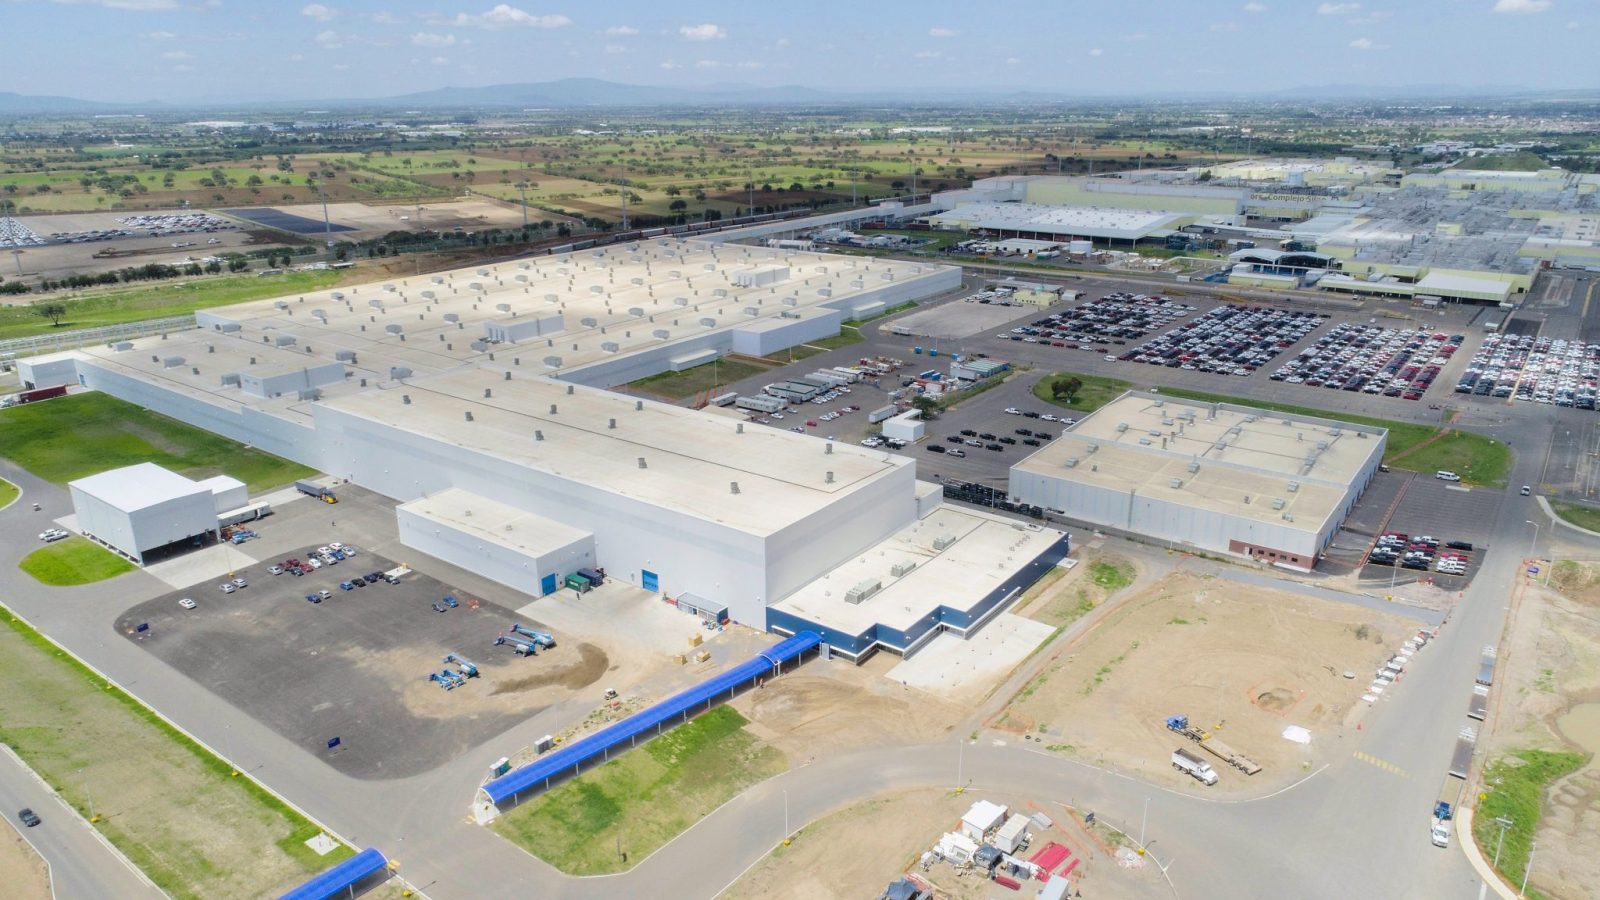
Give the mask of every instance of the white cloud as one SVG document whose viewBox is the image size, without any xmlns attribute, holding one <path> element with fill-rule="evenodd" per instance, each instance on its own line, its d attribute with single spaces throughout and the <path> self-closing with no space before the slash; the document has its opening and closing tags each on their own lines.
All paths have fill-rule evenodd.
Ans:
<svg viewBox="0 0 1600 900">
<path fill-rule="evenodd" d="M 172 67 L 172 71 L 178 73 L 186 73 L 194 70 L 193 66 L 186 64 L 179 64 Z"/>
<path fill-rule="evenodd" d="M 1269 8 L 1264 4 L 1256 2 L 1246 2 L 1242 8 L 1243 11 L 1249 13 L 1265 13 Z"/>
<path fill-rule="evenodd" d="M 790 39 L 787 37 L 781 37 L 775 41 L 775 46 L 780 47 L 786 47 L 790 46 Z"/>
<path fill-rule="evenodd" d="M 719 25 L 712 23 L 702 23 L 704 24 L 680 26 L 678 33 L 686 39 L 692 41 L 707 41 L 723 39 L 727 37 L 726 31 Z"/>
<path fill-rule="evenodd" d="M 628 47 L 616 44 L 607 44 L 603 49 L 606 54 L 615 55 L 625 54 L 630 52 Z"/>
<path fill-rule="evenodd" d="M 1240 30 L 1239 26 L 1235 23 L 1229 22 L 1223 22 L 1219 23 L 1214 23 L 1208 27 L 1211 32 L 1224 33 L 1236 32 Z"/>
<path fill-rule="evenodd" d="M 304 59 L 303 54 L 293 54 L 286 58 L 288 61 L 295 62 L 303 61 Z"/>
<path fill-rule="evenodd" d="M 958 32 L 953 29 L 945 27 L 931 27 L 928 32 L 928 36 L 936 38 L 952 38 L 957 36 Z"/>
<path fill-rule="evenodd" d="M 1361 3 L 1330 3 L 1326 2 L 1318 5 L 1317 12 L 1320 15 L 1350 15 L 1359 11 L 1361 7 Z"/>
<path fill-rule="evenodd" d="M 604 29 L 604 34 L 610 36 L 635 36 L 640 33 L 639 29 L 628 25 L 619 25 L 617 26 L 611 26 Z"/>
<path fill-rule="evenodd" d="M 1521 14 L 1532 14 L 1541 13 L 1549 9 L 1552 5 L 1551 0 L 1497 0 L 1492 11 L 1496 13 Z"/>
<path fill-rule="evenodd" d="M 1579 22 L 1574 20 L 1567 22 L 1566 27 L 1567 30 L 1572 31 L 1579 30 L 1581 26 Z"/>
<path fill-rule="evenodd" d="M 336 64 L 332 67 L 334 71 L 345 71 L 350 69 L 350 65 L 341 63 L 340 64 Z"/>
<path fill-rule="evenodd" d="M 167 31 L 154 31 L 141 34 L 140 37 L 147 40 L 163 41 L 176 39 L 177 34 Z"/>
<path fill-rule="evenodd" d="M 1004 60 L 1005 64 L 1009 66 L 1016 66 L 1021 64 L 1022 60 L 1017 57 L 1009 57 Z"/>
<path fill-rule="evenodd" d="M 441 56 L 436 56 L 431 58 L 430 62 L 434 65 L 447 65 L 449 62 L 448 58 Z"/>
<path fill-rule="evenodd" d="M 403 24 L 407 17 L 386 11 L 379 11 L 379 12 L 368 14 L 367 19 L 374 24 L 387 25 L 394 25 Z"/>
<path fill-rule="evenodd" d="M 418 32 L 411 36 L 410 41 L 411 45 L 426 47 L 443 47 L 454 46 L 458 39 L 452 34 L 443 34 L 423 32 Z"/>
<path fill-rule="evenodd" d="M 320 3 L 313 3 L 305 6 L 300 11 L 301 15 L 315 19 L 321 22 L 326 22 L 338 16 L 338 11 Z"/>
<path fill-rule="evenodd" d="M 664 61 L 659 64 L 659 68 L 666 70 L 673 70 L 682 68 L 681 64 L 670 60 L 668 61 Z"/>
<path fill-rule="evenodd" d="M 1098 57 L 1103 55 L 1103 48 L 1093 48 L 1088 51 L 1088 55 L 1092 57 Z"/>
<path fill-rule="evenodd" d="M 1130 42 L 1134 42 L 1147 40 L 1151 35 L 1142 32 L 1125 35 L 1122 40 Z"/>
<path fill-rule="evenodd" d="M 344 46 L 345 38 L 337 32 L 332 30 L 326 30 L 316 35 L 313 40 L 316 44 L 324 49 L 331 50 L 338 49 Z"/>
<path fill-rule="evenodd" d="M 178 8 L 178 0 L 51 0 L 57 5 L 90 5 L 113 9 L 144 12 L 155 11 L 170 11 Z"/>
<path fill-rule="evenodd" d="M 923 50 L 913 53 L 911 58 L 918 59 L 937 59 L 942 57 L 941 51 L 935 50 Z"/>
<path fill-rule="evenodd" d="M 1369 38 L 1365 37 L 1361 37 L 1351 41 L 1349 45 L 1350 48 L 1364 51 L 1378 49 L 1387 49 L 1387 45 L 1381 45 L 1376 43 Z"/>
<path fill-rule="evenodd" d="M 1354 26 L 1371 26 L 1378 25 L 1392 17 L 1392 13 L 1387 11 L 1372 11 L 1365 15 L 1348 19 L 1347 22 Z"/>
<path fill-rule="evenodd" d="M 481 14 L 458 13 L 452 21 L 456 27 L 476 27 L 486 29 L 497 29 L 517 27 L 531 27 L 545 29 L 554 29 L 568 26 L 573 23 L 567 16 L 558 14 L 532 14 L 524 10 L 502 3 Z"/>
<path fill-rule="evenodd" d="M 179 61 L 188 60 L 194 58 L 188 53 L 181 50 L 163 52 L 160 57 L 167 60 Z"/>
</svg>

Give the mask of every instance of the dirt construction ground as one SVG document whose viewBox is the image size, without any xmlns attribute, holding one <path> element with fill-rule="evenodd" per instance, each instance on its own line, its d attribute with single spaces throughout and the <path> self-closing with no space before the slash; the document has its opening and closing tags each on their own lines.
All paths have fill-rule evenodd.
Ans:
<svg viewBox="0 0 1600 900">
<path fill-rule="evenodd" d="M 1175 789 L 1216 793 L 1247 789 L 1257 792 L 1296 780 L 1329 751 L 1353 705 L 1393 645 L 1414 628 L 1401 618 L 1209 575 L 1181 572 L 1166 576 L 1130 598 L 1087 633 L 1065 647 L 990 725 L 999 729 L 1035 735 L 1047 748 L 1132 771 Z M 1190 742 L 1165 729 L 1167 716 L 1186 713 L 1192 723 L 1215 734 L 1263 767 L 1262 773 L 1248 777 L 1213 760 L 1221 779 L 1210 789 L 1171 769 L 1171 751 Z M 1290 724 L 1310 729 L 1312 742 L 1301 746 L 1284 739 L 1281 732 Z"/>
<path fill-rule="evenodd" d="M 1600 753 L 1600 562 L 1577 563 L 1557 562 L 1547 590 L 1531 577 L 1521 588 L 1508 641 L 1502 648 L 1501 676 L 1494 690 L 1502 693 L 1493 704 L 1490 757 L 1525 748 Z M 1536 839 L 1538 858 L 1528 884 L 1548 897 L 1575 900 L 1594 897 L 1600 874 L 1600 756 L 1591 756 L 1588 765 L 1554 782 L 1544 796 Z"/>
<path fill-rule="evenodd" d="M 1098 826 L 1091 835 L 1081 827 L 1082 818 L 1058 804 L 1037 802 L 1034 798 L 992 792 L 957 795 L 940 789 L 890 793 L 836 812 L 802 829 L 788 848 L 779 848 L 721 895 L 729 900 L 780 898 L 784 900 L 831 900 L 843 897 L 869 897 L 908 871 L 932 883 L 936 897 L 976 900 L 1006 896 L 1030 897 L 1043 883 L 1027 881 L 1021 893 L 1013 894 L 968 870 L 960 871 L 941 861 L 924 870 L 919 862 L 920 855 L 934 846 L 944 832 L 957 829 L 960 815 L 978 798 L 993 801 L 1025 814 L 1041 811 L 1056 824 L 1050 830 L 1031 829 L 1034 839 L 1022 856 L 1030 857 L 1052 841 L 1064 845 L 1079 862 L 1072 872 L 1074 886 L 1097 900 L 1135 900 L 1170 896 L 1155 866 L 1122 867 L 1114 857 L 1118 837 Z"/>
<path fill-rule="evenodd" d="M 52 896 L 51 887 L 46 866 L 38 855 L 18 834 L 14 827 L 8 824 L 0 827 L 0 885 L 4 885 L 5 896 L 17 900 L 43 900 Z"/>
</svg>

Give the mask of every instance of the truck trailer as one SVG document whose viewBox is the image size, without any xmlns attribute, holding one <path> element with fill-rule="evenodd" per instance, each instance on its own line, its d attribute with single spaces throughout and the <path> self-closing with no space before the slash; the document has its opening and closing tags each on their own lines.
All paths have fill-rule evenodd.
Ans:
<svg viewBox="0 0 1600 900">
<path fill-rule="evenodd" d="M 9 407 L 65 396 L 67 392 L 67 387 L 63 385 L 49 387 L 29 389 L 6 397 L 0 402 L 0 406 Z"/>
<path fill-rule="evenodd" d="M 301 492 L 330 504 L 337 502 L 337 496 L 329 489 L 310 481 L 301 480 L 295 482 L 295 488 Z"/>
<path fill-rule="evenodd" d="M 1479 684 L 1474 686 L 1474 690 L 1469 702 L 1468 717 L 1482 722 L 1486 717 L 1488 703 L 1489 687 Z"/>
<path fill-rule="evenodd" d="M 1495 646 L 1489 645 L 1484 647 L 1481 655 L 1479 672 L 1476 677 L 1476 684 L 1487 687 L 1493 685 L 1494 673 L 1497 657 L 1497 652 Z"/>
<path fill-rule="evenodd" d="M 1183 748 L 1178 748 L 1173 752 L 1171 760 L 1174 768 L 1191 776 L 1209 786 L 1216 784 L 1218 777 L 1216 773 L 1204 759 Z"/>
<path fill-rule="evenodd" d="M 1261 772 L 1261 766 L 1212 735 L 1197 727 L 1190 724 L 1185 714 L 1168 717 L 1166 725 L 1170 730 L 1183 735 L 1199 743 L 1202 748 L 1222 761 L 1247 775 L 1253 775 Z"/>
<path fill-rule="evenodd" d="M 1470 727 L 1464 727 L 1460 732 L 1453 751 L 1449 770 L 1449 775 L 1455 778 L 1464 780 L 1467 776 L 1470 769 L 1476 738 L 1476 731 Z"/>
</svg>

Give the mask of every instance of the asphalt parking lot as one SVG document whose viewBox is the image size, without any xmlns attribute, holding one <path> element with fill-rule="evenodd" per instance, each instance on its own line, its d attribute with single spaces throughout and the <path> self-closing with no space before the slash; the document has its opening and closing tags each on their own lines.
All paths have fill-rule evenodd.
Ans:
<svg viewBox="0 0 1600 900">
<path fill-rule="evenodd" d="M 1348 565 L 1362 565 L 1362 579 L 1413 581 L 1428 577 L 1447 589 L 1462 589 L 1475 576 L 1486 549 L 1489 525 L 1494 521 L 1504 494 L 1495 490 L 1469 489 L 1424 475 L 1405 473 L 1380 474 L 1364 495 L 1336 541 L 1341 550 L 1338 561 Z M 1379 534 L 1400 532 L 1413 539 L 1424 535 L 1439 539 L 1441 551 L 1466 555 L 1467 571 L 1460 576 L 1372 563 L 1364 555 Z M 1472 543 L 1471 551 L 1444 547 L 1451 542 Z"/>
<path fill-rule="evenodd" d="M 384 581 L 345 592 L 338 585 L 354 575 L 391 569 L 395 562 L 364 550 L 354 558 L 301 577 L 267 574 L 268 561 L 238 571 L 249 586 L 224 594 L 215 579 L 144 602 L 126 611 L 115 623 L 116 631 L 248 714 L 322 758 L 339 771 L 360 779 L 400 778 L 431 770 L 534 714 L 552 702 L 599 679 L 609 666 L 602 650 L 555 635 L 558 647 L 529 658 L 492 643 L 518 617 L 510 610 L 414 571 L 395 586 Z M 448 692 L 426 679 L 454 651 L 478 665 L 481 675 Z M 439 614 L 431 608 L 447 594 L 456 596 L 461 606 Z M 327 589 L 333 596 L 317 605 L 306 601 L 305 595 Z M 283 555 L 307 560 L 309 547 Z M 193 611 L 179 606 L 185 596 L 197 602 Z M 325 744 L 337 736 L 341 746 L 331 750 Z M 541 630 L 539 623 L 521 619 L 522 624 Z"/>
</svg>

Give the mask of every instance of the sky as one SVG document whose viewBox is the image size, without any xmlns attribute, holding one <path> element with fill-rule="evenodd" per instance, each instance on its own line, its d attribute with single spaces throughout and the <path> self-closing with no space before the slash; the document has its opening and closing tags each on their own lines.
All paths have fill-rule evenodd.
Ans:
<svg viewBox="0 0 1600 900">
<path fill-rule="evenodd" d="M 837 90 L 936 89 L 1032 89 L 1100 94 L 1195 91 L 1264 91 L 1326 85 L 1600 88 L 1600 0 L 1396 0 L 1369 2 L 1083 0 L 972 2 L 877 0 L 868 3 L 710 2 L 516 0 L 323 2 L 252 0 L 0 0 L 0 91 L 114 101 L 212 102 L 390 96 L 435 88 L 592 77 L 627 83 L 691 87 L 717 85 L 796 85 Z"/>
</svg>

